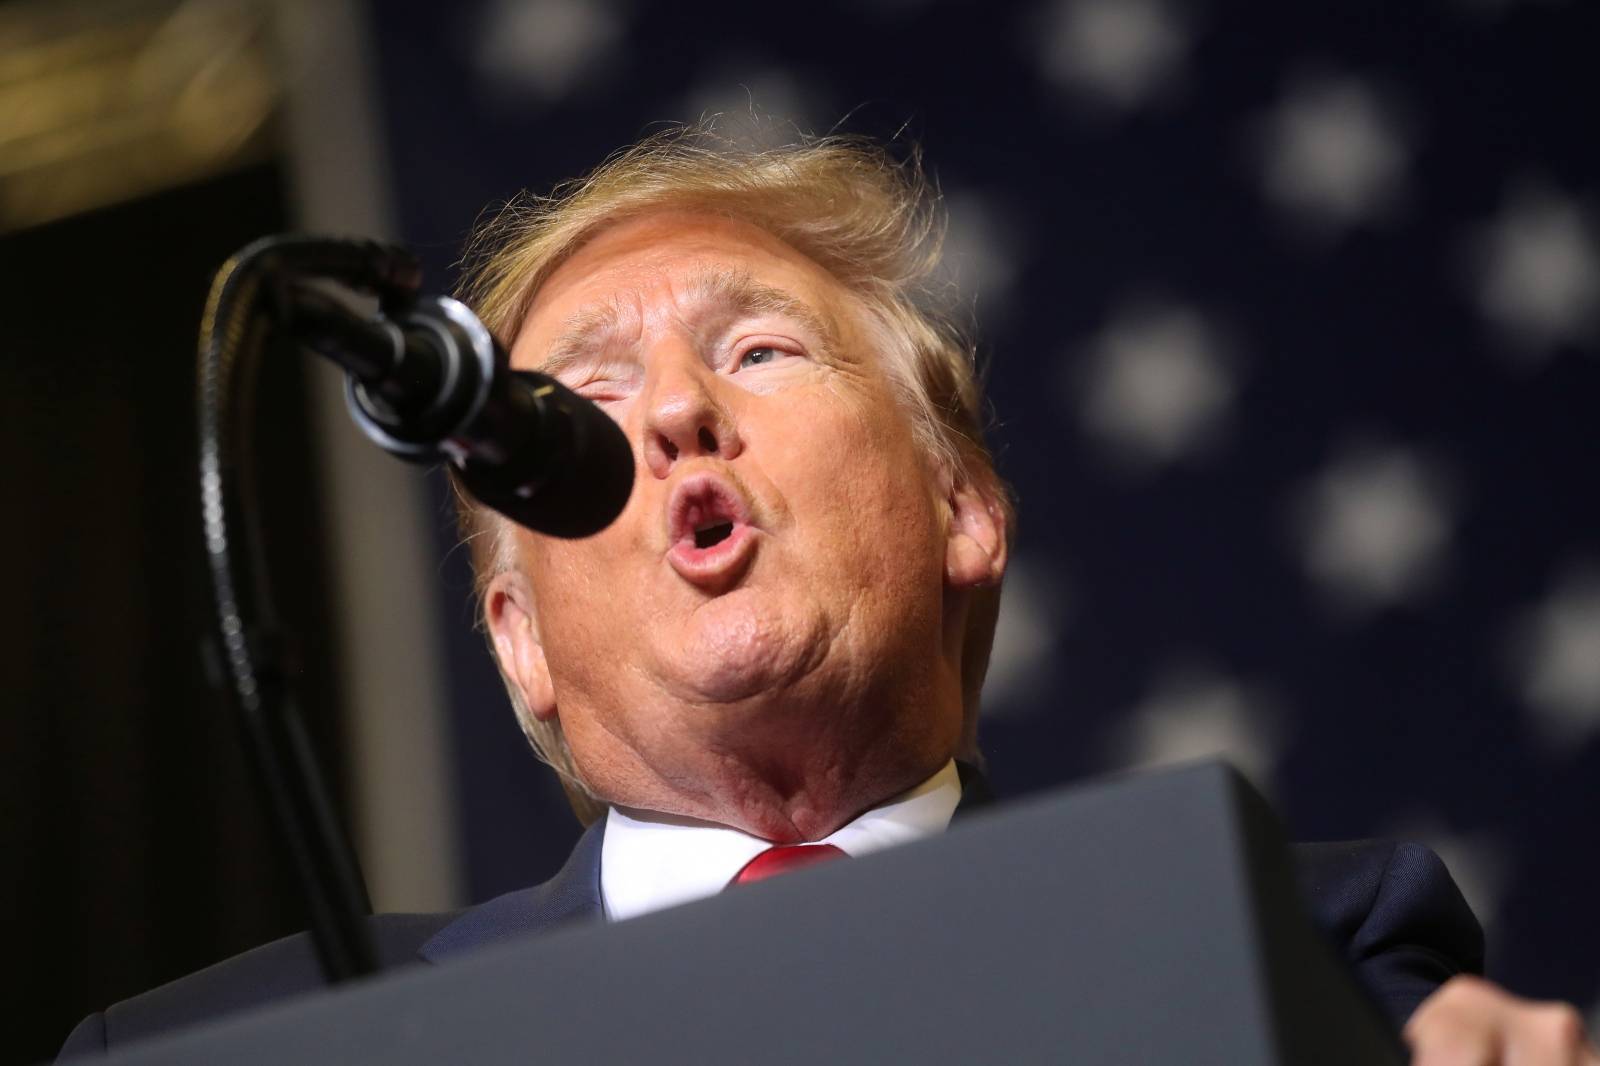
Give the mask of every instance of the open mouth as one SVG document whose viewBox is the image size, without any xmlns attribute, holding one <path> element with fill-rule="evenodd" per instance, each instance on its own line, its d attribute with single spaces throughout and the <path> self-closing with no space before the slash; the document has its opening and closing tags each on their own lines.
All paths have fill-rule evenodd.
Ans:
<svg viewBox="0 0 1600 1066">
<path fill-rule="evenodd" d="M 723 521 L 704 527 L 696 528 L 693 535 L 694 544 L 697 549 L 704 549 L 712 547 L 732 535 L 733 531 L 733 521 Z"/>
<path fill-rule="evenodd" d="M 716 475 L 702 474 L 687 479 L 673 491 L 667 510 L 669 547 L 667 559 L 679 575 L 697 586 L 708 589 L 722 589 L 741 573 L 753 550 L 757 532 L 751 524 L 746 502 L 733 484 Z"/>
<path fill-rule="evenodd" d="M 747 521 L 745 505 L 735 491 L 720 479 L 710 476 L 700 476 L 685 482 L 674 493 L 669 505 L 669 536 L 673 543 L 692 544 L 696 550 L 709 549 L 726 540 L 734 534 L 737 526 Z"/>
</svg>

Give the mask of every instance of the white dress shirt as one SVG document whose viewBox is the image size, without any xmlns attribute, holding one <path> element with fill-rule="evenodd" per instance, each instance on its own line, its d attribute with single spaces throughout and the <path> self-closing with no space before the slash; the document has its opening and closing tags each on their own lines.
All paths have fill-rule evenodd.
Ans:
<svg viewBox="0 0 1600 1066">
<path fill-rule="evenodd" d="M 608 811 L 601 856 L 600 875 L 602 898 L 608 920 L 621 920 L 717 894 L 753 858 L 774 845 L 770 842 L 729 827 L 644 811 L 613 808 Z M 818 843 L 832 844 L 853 857 L 944 832 L 963 794 L 953 759 L 920 785 L 857 817 Z"/>
</svg>

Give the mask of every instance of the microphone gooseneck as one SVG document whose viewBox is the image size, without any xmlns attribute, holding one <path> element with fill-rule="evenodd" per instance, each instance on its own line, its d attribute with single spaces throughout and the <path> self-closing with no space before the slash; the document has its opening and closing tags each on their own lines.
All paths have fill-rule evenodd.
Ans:
<svg viewBox="0 0 1600 1066">
<path fill-rule="evenodd" d="M 350 412 L 369 438 L 399 457 L 419 463 L 449 462 L 468 493 L 526 527 L 558 537 L 581 537 L 600 531 L 622 511 L 631 491 L 634 467 L 631 447 L 619 427 L 604 413 L 547 376 L 511 370 L 505 352 L 466 306 L 448 298 L 419 296 L 420 266 L 406 250 L 368 241 L 280 235 L 259 240 L 233 255 L 216 274 L 201 323 L 197 383 L 201 517 L 217 627 L 211 643 L 218 681 L 236 712 L 272 817 L 299 881 L 317 954 L 330 982 L 370 974 L 379 964 L 365 916 L 371 909 L 358 861 L 340 824 L 294 702 L 250 489 L 255 457 L 249 425 L 258 368 L 271 338 L 292 340 L 345 368 Z M 377 314 L 361 314 L 310 283 L 331 282 L 378 299 Z"/>
</svg>

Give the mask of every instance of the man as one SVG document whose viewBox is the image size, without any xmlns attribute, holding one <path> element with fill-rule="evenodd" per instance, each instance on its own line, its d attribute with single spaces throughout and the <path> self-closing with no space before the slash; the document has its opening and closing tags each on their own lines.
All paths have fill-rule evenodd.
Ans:
<svg viewBox="0 0 1600 1066">
<path fill-rule="evenodd" d="M 564 871 L 549 883 L 452 916 L 389 916 L 373 924 L 385 958 L 441 962 L 486 943 L 576 920 L 618 920 L 720 891 L 732 882 L 839 853 L 855 855 L 938 832 L 981 795 L 976 714 L 1014 518 L 979 431 L 981 408 L 968 349 L 921 288 L 935 260 L 937 208 L 917 173 L 872 147 L 834 139 L 761 153 L 714 147 L 698 136 L 672 135 L 637 145 L 555 199 L 505 211 L 476 251 L 466 298 L 510 349 L 513 365 L 550 372 L 609 412 L 632 440 L 638 465 L 634 495 L 614 525 L 586 541 L 554 541 L 464 504 L 487 629 L 522 726 L 592 824 Z M 1569 1007 L 1527 1004 L 1462 973 L 1478 966 L 1477 928 L 1436 858 L 1415 846 L 1346 845 L 1302 853 L 1312 909 L 1345 948 L 1358 975 L 1407 1028 L 1423 1062 L 1596 1062 Z M 68 1050 L 99 1048 L 317 983 L 306 941 L 292 937 L 89 1018 L 69 1039 Z"/>
</svg>

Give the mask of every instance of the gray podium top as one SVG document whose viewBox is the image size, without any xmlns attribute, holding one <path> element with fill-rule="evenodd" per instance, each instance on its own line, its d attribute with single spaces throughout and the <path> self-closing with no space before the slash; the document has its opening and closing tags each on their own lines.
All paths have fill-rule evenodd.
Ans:
<svg viewBox="0 0 1600 1066">
<path fill-rule="evenodd" d="M 1224 765 L 1203 764 L 1058 792 L 967 820 L 943 836 L 849 862 L 808 869 L 707 900 L 613 925 L 577 927 L 484 951 L 445 966 L 411 968 L 204 1025 L 113 1055 L 118 1063 L 291 1063 L 770 1062 L 1323 1064 L 1403 1062 L 1400 1045 L 1302 915 L 1289 863 L 1272 814 L 1251 787 Z"/>
</svg>

